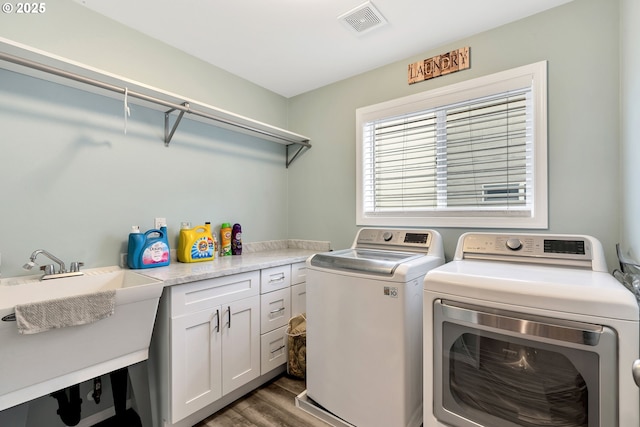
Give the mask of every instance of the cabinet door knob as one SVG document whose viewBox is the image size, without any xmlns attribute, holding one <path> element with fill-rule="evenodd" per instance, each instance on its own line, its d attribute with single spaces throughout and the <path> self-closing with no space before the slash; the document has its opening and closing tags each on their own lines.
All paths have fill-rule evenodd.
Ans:
<svg viewBox="0 0 640 427">
<path fill-rule="evenodd" d="M 632 374 L 635 382 L 638 387 L 640 387 L 640 360 L 635 360 L 632 366 Z"/>
</svg>

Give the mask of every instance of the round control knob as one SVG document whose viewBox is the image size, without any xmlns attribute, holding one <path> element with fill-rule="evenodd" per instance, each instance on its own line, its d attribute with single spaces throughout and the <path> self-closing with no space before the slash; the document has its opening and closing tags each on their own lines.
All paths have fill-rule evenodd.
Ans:
<svg viewBox="0 0 640 427">
<path fill-rule="evenodd" d="M 515 250 L 513 251 L 518 250 L 522 248 L 522 242 L 517 238 L 511 238 L 506 241 L 506 245 L 508 249 Z"/>
<path fill-rule="evenodd" d="M 383 236 L 383 240 L 388 242 L 389 241 L 392 239 L 393 235 L 391 232 L 387 231 L 388 232 L 384 232 L 382 238 Z"/>
</svg>

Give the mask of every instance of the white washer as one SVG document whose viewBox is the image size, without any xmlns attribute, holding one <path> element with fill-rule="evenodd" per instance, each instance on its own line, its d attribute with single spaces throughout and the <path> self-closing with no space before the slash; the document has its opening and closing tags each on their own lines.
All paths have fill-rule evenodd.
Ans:
<svg viewBox="0 0 640 427">
<path fill-rule="evenodd" d="M 632 368 L 639 354 L 639 309 L 635 297 L 608 272 L 601 243 L 593 237 L 569 235 L 466 233 L 460 237 L 453 261 L 427 273 L 424 284 L 424 427 L 514 427 L 519 426 L 574 427 L 631 427 L 640 425 L 640 394 L 632 376 Z"/>
<path fill-rule="evenodd" d="M 358 233 L 351 249 L 313 255 L 307 261 L 307 391 L 300 396 L 297 405 L 336 426 L 383 427 L 420 426 L 422 419 L 422 282 L 427 271 L 444 263 L 442 240 L 438 232 L 431 230 L 410 230 L 362 228 Z"/>
</svg>

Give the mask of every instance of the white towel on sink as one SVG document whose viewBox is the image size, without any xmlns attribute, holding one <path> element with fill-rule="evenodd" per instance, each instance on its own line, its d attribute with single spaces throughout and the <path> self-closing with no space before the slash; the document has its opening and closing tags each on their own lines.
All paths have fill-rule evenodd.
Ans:
<svg viewBox="0 0 640 427">
<path fill-rule="evenodd" d="M 91 323 L 108 317 L 114 314 L 115 308 L 115 289 L 100 292 L 24 304 L 15 306 L 15 312 L 18 331 L 22 334 L 33 334 L 58 328 Z"/>
</svg>

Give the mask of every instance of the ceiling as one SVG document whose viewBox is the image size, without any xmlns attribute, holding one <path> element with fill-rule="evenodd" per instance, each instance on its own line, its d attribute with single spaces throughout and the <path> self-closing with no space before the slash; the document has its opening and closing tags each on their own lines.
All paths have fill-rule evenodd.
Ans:
<svg viewBox="0 0 640 427">
<path fill-rule="evenodd" d="M 373 0 L 368 11 L 378 11 L 386 22 L 367 31 L 356 33 L 337 18 L 356 9 L 366 0 L 108 0 L 74 0 L 88 8 L 225 70 L 286 97 L 290 97 L 424 52 L 471 35 L 502 25 L 571 1 L 567 0 Z"/>
</svg>

